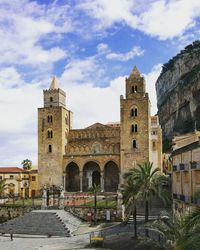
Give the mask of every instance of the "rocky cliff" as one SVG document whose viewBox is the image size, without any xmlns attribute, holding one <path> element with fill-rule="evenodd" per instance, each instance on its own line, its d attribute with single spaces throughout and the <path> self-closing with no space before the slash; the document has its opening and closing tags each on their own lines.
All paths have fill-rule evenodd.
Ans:
<svg viewBox="0 0 200 250">
<path fill-rule="evenodd" d="M 173 135 L 181 134 L 189 132 L 194 131 L 195 127 L 200 130 L 200 41 L 195 41 L 193 44 L 189 45 L 167 63 L 163 65 L 163 68 L 161 73 L 157 80 L 156 85 L 157 98 L 158 114 L 161 126 L 163 130 L 163 136 L 164 141 L 171 139 Z"/>
</svg>

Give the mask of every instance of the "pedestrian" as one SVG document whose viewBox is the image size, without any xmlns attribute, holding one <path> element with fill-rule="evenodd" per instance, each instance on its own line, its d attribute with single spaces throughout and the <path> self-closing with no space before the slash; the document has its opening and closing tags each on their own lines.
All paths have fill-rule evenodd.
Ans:
<svg viewBox="0 0 200 250">
<path fill-rule="evenodd" d="M 11 241 L 13 241 L 13 233 L 11 231 L 10 236 Z"/>
</svg>

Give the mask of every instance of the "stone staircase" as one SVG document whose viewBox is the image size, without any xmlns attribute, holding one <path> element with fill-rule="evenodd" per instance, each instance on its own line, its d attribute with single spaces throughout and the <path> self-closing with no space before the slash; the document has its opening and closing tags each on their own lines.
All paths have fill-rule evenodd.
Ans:
<svg viewBox="0 0 200 250">
<path fill-rule="evenodd" d="M 35 235 L 58 236 L 70 237 L 73 232 L 77 230 L 81 223 L 79 220 L 69 213 L 64 211 L 58 210 L 36 210 L 6 222 L 0 225 L 0 233 L 6 233 L 4 234 L 11 233 L 16 234 Z"/>
</svg>

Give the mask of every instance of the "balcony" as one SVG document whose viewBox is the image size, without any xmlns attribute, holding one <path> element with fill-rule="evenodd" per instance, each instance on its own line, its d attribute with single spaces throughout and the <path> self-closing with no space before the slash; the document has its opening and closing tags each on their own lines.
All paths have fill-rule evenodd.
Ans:
<svg viewBox="0 0 200 250">
<path fill-rule="evenodd" d="M 180 166 L 180 170 L 185 170 L 185 164 L 181 163 L 178 165 Z"/>
<path fill-rule="evenodd" d="M 174 173 L 176 171 L 178 171 L 178 169 L 177 165 L 173 165 L 173 169 Z"/>
<path fill-rule="evenodd" d="M 198 161 L 199 162 L 193 161 L 191 164 L 191 169 L 195 169 L 200 170 L 200 162 Z"/>
</svg>

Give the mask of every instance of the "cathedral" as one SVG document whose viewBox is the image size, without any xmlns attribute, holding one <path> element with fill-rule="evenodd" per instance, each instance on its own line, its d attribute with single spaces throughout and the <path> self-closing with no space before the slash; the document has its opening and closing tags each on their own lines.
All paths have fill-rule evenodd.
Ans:
<svg viewBox="0 0 200 250">
<path fill-rule="evenodd" d="M 97 123 L 83 129 L 73 129 L 73 112 L 66 107 L 66 95 L 64 91 L 59 88 L 58 83 L 54 76 L 49 89 L 43 91 L 44 97 L 44 106 L 38 109 L 38 171 L 39 183 L 40 189 L 45 185 L 63 186 L 65 192 L 87 192 L 93 184 L 100 185 L 102 192 L 115 192 L 123 186 L 123 174 L 140 164 L 146 161 L 153 162 L 153 166 L 162 169 L 162 132 L 158 122 L 157 116 L 150 116 L 150 103 L 148 93 L 146 93 L 145 79 L 135 66 L 129 77 L 125 79 L 125 96 L 120 95 L 120 122 L 110 123 L 105 124 Z"/>
</svg>

